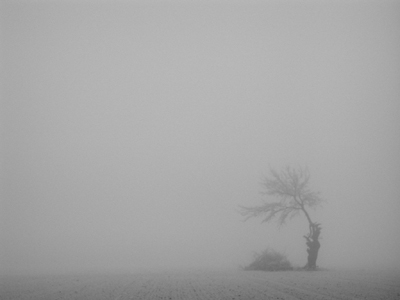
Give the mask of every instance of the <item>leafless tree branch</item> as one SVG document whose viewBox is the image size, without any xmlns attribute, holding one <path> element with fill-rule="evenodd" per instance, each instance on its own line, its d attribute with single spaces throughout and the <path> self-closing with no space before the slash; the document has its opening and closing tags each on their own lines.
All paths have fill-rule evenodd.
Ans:
<svg viewBox="0 0 400 300">
<path fill-rule="evenodd" d="M 263 182 L 264 189 L 263 194 L 267 196 L 273 196 L 275 200 L 274 202 L 268 201 L 261 205 L 252 207 L 240 206 L 239 209 L 240 214 L 245 217 L 245 220 L 255 217 L 264 216 L 263 222 L 268 222 L 278 217 L 277 221 L 278 225 L 283 225 L 287 219 L 295 216 L 300 212 L 304 213 L 311 227 L 314 224 L 309 215 L 307 209 L 312 208 L 318 205 L 322 202 L 318 192 L 311 191 L 309 187 L 309 182 L 310 176 L 308 170 L 303 168 L 294 169 L 290 167 L 285 167 L 280 173 L 273 169 L 270 169 L 270 176 L 265 178 Z"/>
</svg>

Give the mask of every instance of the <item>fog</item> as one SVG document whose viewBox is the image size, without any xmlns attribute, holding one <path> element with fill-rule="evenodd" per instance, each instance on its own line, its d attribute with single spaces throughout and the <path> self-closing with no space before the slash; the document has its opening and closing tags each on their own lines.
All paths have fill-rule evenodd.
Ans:
<svg viewBox="0 0 400 300">
<path fill-rule="evenodd" d="M 235 269 L 250 262 L 253 254 L 269 247 L 285 252 L 294 265 L 305 265 L 307 257 L 304 235 L 308 232 L 307 219 L 301 215 L 280 229 L 273 223 L 261 223 L 261 218 L 244 221 L 238 210 L 239 205 L 257 205 L 263 202 L 261 181 L 271 168 L 279 169 L 287 165 L 309 167 L 312 189 L 321 191 L 324 202 L 321 208 L 310 211 L 311 217 L 322 224 L 321 245 L 317 265 L 328 268 L 400 268 L 399 212 L 400 208 L 400 6 L 396 1 L 133 1 L 115 2 L 3 1 L 1 5 L 1 163 L 0 272 L 4 274 L 103 271 L 129 271 L 188 269 Z"/>
</svg>

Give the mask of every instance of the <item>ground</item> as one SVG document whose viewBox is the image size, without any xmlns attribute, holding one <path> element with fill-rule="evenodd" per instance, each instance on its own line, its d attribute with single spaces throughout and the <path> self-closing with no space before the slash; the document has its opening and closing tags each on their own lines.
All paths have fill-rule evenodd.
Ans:
<svg viewBox="0 0 400 300">
<path fill-rule="evenodd" d="M 200 271 L 158 272 L 117 275 L 70 275 L 48 276 L 4 276 L 0 278 L 0 299 L 33 299 L 50 299 L 54 300 L 65 299 L 108 299 L 115 300 L 138 299 L 185 299 L 189 300 L 202 299 L 212 300 L 227 299 L 308 299 L 400 299 L 400 271 L 343 271 L 331 270 L 310 272 L 304 271 L 269 272 L 253 271 L 239 271 Z"/>
</svg>

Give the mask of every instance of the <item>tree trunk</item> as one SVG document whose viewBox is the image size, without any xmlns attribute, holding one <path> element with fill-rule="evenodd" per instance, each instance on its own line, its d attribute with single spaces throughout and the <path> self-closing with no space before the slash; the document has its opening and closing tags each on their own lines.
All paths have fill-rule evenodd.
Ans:
<svg viewBox="0 0 400 300">
<path fill-rule="evenodd" d="M 307 269 L 311 270 L 315 270 L 317 266 L 316 263 L 318 255 L 318 252 L 320 248 L 320 243 L 318 239 L 321 231 L 320 224 L 315 223 L 314 225 L 314 223 L 310 225 L 310 232 L 309 236 L 304 236 L 306 239 L 306 244 L 308 248 L 307 250 L 308 254 L 308 261 L 305 267 Z"/>
<path fill-rule="evenodd" d="M 320 244 L 318 240 L 313 240 L 309 242 L 307 242 L 308 250 L 307 248 L 308 256 L 307 269 L 314 270 L 316 269 L 316 263 L 318 255 L 319 247 L 320 249 Z"/>
</svg>

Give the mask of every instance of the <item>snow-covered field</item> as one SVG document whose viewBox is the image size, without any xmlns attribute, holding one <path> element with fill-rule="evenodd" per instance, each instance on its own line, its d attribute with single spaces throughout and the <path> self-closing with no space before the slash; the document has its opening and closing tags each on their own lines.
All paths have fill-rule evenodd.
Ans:
<svg viewBox="0 0 400 300">
<path fill-rule="evenodd" d="M 400 272 L 376 271 L 323 271 L 309 272 L 303 271 L 281 272 L 231 271 L 218 272 L 189 271 L 187 272 L 168 272 L 116 275 L 81 275 L 37 276 L 1 277 L 0 290 L 0 299 L 83 299 L 110 299 L 114 300 L 135 299 L 250 299 L 383 299 L 400 299 Z"/>
</svg>

